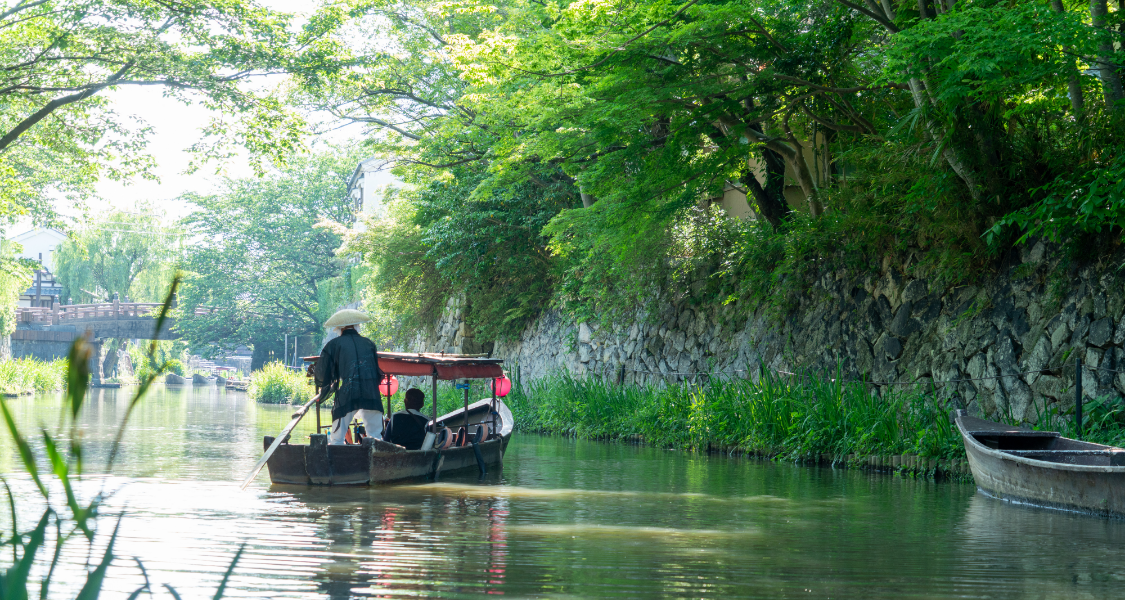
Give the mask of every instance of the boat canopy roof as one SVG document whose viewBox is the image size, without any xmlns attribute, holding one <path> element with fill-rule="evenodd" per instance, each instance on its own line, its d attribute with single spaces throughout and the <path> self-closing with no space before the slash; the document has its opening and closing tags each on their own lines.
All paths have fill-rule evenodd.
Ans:
<svg viewBox="0 0 1125 600">
<path fill-rule="evenodd" d="M 386 374 L 401 376 L 435 376 L 440 380 L 471 379 L 488 379 L 503 376 L 502 359 L 465 355 L 438 353 L 406 353 L 378 351 L 380 370 Z M 319 356 L 302 357 L 308 362 L 315 362 Z"/>
</svg>

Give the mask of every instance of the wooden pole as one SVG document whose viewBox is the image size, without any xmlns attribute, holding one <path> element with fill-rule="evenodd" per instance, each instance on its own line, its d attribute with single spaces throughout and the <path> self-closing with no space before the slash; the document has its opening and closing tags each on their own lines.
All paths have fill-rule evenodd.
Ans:
<svg viewBox="0 0 1125 600">
<path fill-rule="evenodd" d="M 265 465 L 267 461 L 305 415 L 312 404 L 316 403 L 318 409 L 320 396 L 319 393 L 303 406 L 294 414 L 290 422 L 281 432 L 251 471 L 239 488 L 244 490 Z"/>
<path fill-rule="evenodd" d="M 1083 423 L 1082 404 L 1083 400 L 1082 395 L 1082 359 L 1077 356 L 1075 360 L 1076 370 L 1075 374 L 1076 376 L 1075 388 L 1076 392 L 1075 407 L 1075 419 L 1076 423 L 1077 439 L 1081 440 L 1083 436 Z"/>
<path fill-rule="evenodd" d="M 431 423 L 431 432 L 436 434 L 437 403 L 437 386 L 438 376 L 436 367 L 435 365 L 432 375 L 432 399 L 431 397 L 433 419 Z"/>
<path fill-rule="evenodd" d="M 492 420 L 492 429 L 494 433 L 498 431 L 497 420 L 496 422 L 497 410 L 497 401 L 498 401 L 496 389 L 497 380 L 494 377 L 491 381 L 492 393 L 492 400 L 490 408 L 490 416 Z"/>
<path fill-rule="evenodd" d="M 466 386 L 464 390 L 464 400 L 463 421 L 467 440 L 468 433 L 469 417 L 468 410 L 469 386 L 470 384 L 467 378 L 464 382 Z"/>
</svg>

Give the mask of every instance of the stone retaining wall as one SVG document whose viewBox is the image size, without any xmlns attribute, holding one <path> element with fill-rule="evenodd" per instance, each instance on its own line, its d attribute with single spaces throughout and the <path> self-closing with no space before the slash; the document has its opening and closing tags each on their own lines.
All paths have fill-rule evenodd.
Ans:
<svg viewBox="0 0 1125 600">
<path fill-rule="evenodd" d="M 714 376 L 758 378 L 762 368 L 778 371 L 811 370 L 834 373 L 838 364 L 846 377 L 881 382 L 917 382 L 947 395 L 957 394 L 974 415 L 1006 413 L 1019 420 L 1034 422 L 1048 409 L 1071 412 L 1074 401 L 1075 357 L 1083 362 L 1082 388 L 1084 397 L 1120 397 L 1125 390 L 1125 363 L 1125 291 L 1115 265 L 1093 266 L 1062 274 L 1046 256 L 1047 248 L 1041 243 L 1025 249 L 988 284 L 941 289 L 889 266 L 876 274 L 825 273 L 808 291 L 796 310 L 779 319 L 764 305 L 747 317 L 732 319 L 735 309 L 684 301 L 666 304 L 652 319 L 637 318 L 610 328 L 575 322 L 554 311 L 543 315 L 528 327 L 518 341 L 492 345 L 475 339 L 465 323 L 461 301 L 451 300 L 434 331 L 402 347 L 470 353 L 492 350 L 494 355 L 505 358 L 524 384 L 564 369 L 577 376 L 599 375 L 628 383 L 655 384 Z"/>
</svg>

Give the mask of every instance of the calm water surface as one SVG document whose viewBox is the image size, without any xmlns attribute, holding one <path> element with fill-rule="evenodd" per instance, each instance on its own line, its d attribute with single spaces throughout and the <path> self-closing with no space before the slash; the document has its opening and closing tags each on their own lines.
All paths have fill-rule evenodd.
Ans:
<svg viewBox="0 0 1125 600">
<path fill-rule="evenodd" d="M 920 481 L 841 470 L 789 466 L 609 444 L 516 434 L 501 470 L 480 483 L 473 473 L 436 483 L 360 489 L 271 486 L 265 473 L 244 493 L 236 486 L 261 453 L 261 436 L 277 434 L 293 408 L 256 405 L 243 394 L 212 388 L 155 390 L 137 409 L 114 475 L 87 477 L 83 491 L 114 490 L 104 512 L 111 515 L 126 508 L 107 596 L 122 599 L 143 582 L 136 556 L 156 587 L 170 583 L 185 598 L 210 598 L 238 546 L 247 544 L 226 597 L 330 598 L 422 596 L 452 598 L 492 595 L 544 598 L 632 597 L 789 598 L 1125 598 L 1125 524 L 1000 503 L 977 494 L 972 486 Z M 100 464 L 125 410 L 129 390 L 95 390 L 81 424 L 91 465 Z M 36 494 L 15 467 L 12 445 L 6 434 L 0 447 L 0 468 L 7 473 L 20 500 L 21 521 L 37 518 Z M 59 399 L 46 396 L 10 402 L 24 427 L 57 424 Z M 73 595 L 88 549 L 74 544 L 57 596 Z M 99 531 L 108 535 L 113 520 L 103 517 Z"/>
</svg>

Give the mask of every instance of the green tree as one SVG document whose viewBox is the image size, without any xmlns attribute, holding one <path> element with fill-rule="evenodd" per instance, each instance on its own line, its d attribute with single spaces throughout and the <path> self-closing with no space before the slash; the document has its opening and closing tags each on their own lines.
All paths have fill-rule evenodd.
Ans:
<svg viewBox="0 0 1125 600">
<path fill-rule="evenodd" d="M 11 357 L 10 335 L 16 328 L 16 309 L 19 297 L 28 287 L 32 280 L 32 270 L 25 262 L 17 258 L 13 242 L 4 239 L 0 244 L 0 359 L 7 359 Z"/>
<path fill-rule="evenodd" d="M 339 229 L 354 222 L 354 205 L 347 195 L 346 184 L 358 161 L 348 151 L 326 151 L 294 158 L 262 179 L 226 179 L 219 194 L 186 196 L 199 208 L 186 221 L 195 240 L 185 255 L 186 276 L 180 298 L 179 329 L 197 352 L 213 356 L 245 344 L 254 349 L 253 369 L 262 365 L 272 351 L 280 355 L 283 336 L 322 332 L 321 286 L 333 284 L 346 268 L 335 254 L 343 239 Z"/>
<path fill-rule="evenodd" d="M 517 338 L 527 323 L 549 304 L 556 292 L 554 266 L 542 228 L 561 211 L 579 203 L 572 187 L 564 184 L 547 185 L 521 184 L 472 203 L 464 201 L 485 174 L 480 168 L 455 168 L 456 177 L 445 180 L 412 181 L 409 187 L 391 192 L 386 217 L 368 222 L 367 230 L 350 241 L 347 249 L 362 256 L 370 267 L 368 304 L 379 316 L 380 333 L 388 340 L 408 340 L 409 334 L 433 325 L 451 295 L 463 295 L 467 303 L 466 320 L 476 335 L 488 340 Z"/>
<path fill-rule="evenodd" d="M 56 248 L 56 276 L 63 288 L 61 302 L 74 304 L 109 302 L 116 298 L 121 301 L 144 302 L 162 302 L 172 280 L 179 258 L 180 236 L 176 229 L 163 226 L 163 217 L 148 205 L 139 204 L 134 211 L 113 210 L 103 213 L 87 223 Z M 103 372 L 107 378 L 115 376 L 120 355 L 128 339 L 109 339 L 105 345 L 106 355 L 103 361 Z"/>
<path fill-rule="evenodd" d="M 145 302 L 162 302 L 179 258 L 180 236 L 176 229 L 164 225 L 162 216 L 147 205 L 140 204 L 135 211 L 112 210 L 101 214 L 78 229 L 56 249 L 56 276 L 63 288 L 61 302 L 72 304 L 110 302 L 116 296 L 120 301 Z"/>
<path fill-rule="evenodd" d="M 146 172 L 152 163 L 143 153 L 150 128 L 114 112 L 102 91 L 142 86 L 162 86 L 169 95 L 187 102 L 201 102 L 218 113 L 243 115 L 238 119 L 217 117 L 208 132 L 210 144 L 198 148 L 203 151 L 235 140 L 253 149 L 256 155 L 280 156 L 292 149 L 301 121 L 273 96 L 271 87 L 243 85 L 249 77 L 297 69 L 291 61 L 289 16 L 270 11 L 249 0 L 192 0 L 170 3 L 141 0 L 8 0 L 0 2 L 0 216 L 32 213 L 44 218 L 52 213 L 49 200 L 59 193 L 87 195 L 98 177 L 123 178 Z"/>
</svg>

